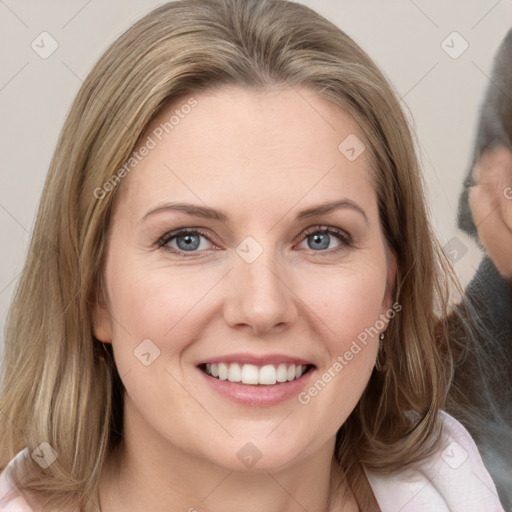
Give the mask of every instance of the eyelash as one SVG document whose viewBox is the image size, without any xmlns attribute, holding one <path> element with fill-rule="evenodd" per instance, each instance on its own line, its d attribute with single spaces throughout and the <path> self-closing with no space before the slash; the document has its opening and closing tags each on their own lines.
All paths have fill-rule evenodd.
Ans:
<svg viewBox="0 0 512 512">
<path fill-rule="evenodd" d="M 315 253 L 333 254 L 347 249 L 353 247 L 353 241 L 349 234 L 342 230 L 337 228 L 324 226 L 313 226 L 304 232 L 299 242 L 303 241 L 313 234 L 327 234 L 336 236 L 341 243 L 337 248 L 319 251 L 311 251 Z M 173 239 L 189 234 L 200 235 L 207 239 L 210 243 L 214 244 L 206 232 L 199 228 L 182 228 L 182 229 L 164 234 L 156 243 L 157 248 L 160 248 L 179 256 L 188 257 L 192 257 L 204 251 L 191 251 L 189 256 L 186 251 L 177 250 L 166 246 Z"/>
</svg>

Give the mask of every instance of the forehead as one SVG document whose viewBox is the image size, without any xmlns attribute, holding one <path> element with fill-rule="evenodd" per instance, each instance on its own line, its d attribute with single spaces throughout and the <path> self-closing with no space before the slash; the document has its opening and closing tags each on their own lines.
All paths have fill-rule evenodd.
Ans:
<svg viewBox="0 0 512 512">
<path fill-rule="evenodd" d="M 374 192 L 370 173 L 371 155 L 362 130 L 348 113 L 309 88 L 287 88 L 259 91 L 230 86 L 179 97 L 161 111 L 148 127 L 142 138 L 142 144 L 152 147 L 122 182 L 123 196 L 128 196 L 131 207 L 135 209 L 171 199 L 192 200 L 212 205 L 224 200 L 224 210 L 231 204 L 260 209 L 263 205 L 275 204 L 289 207 L 300 201 L 303 208 L 318 201 L 333 200 L 348 196 L 352 199 L 367 202 Z"/>
</svg>

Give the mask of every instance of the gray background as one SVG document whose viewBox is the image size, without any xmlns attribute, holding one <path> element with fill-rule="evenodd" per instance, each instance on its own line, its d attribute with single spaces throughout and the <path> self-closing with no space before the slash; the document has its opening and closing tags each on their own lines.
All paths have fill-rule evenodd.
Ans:
<svg viewBox="0 0 512 512">
<path fill-rule="evenodd" d="M 302 2 L 331 20 L 357 41 L 378 64 L 397 89 L 419 140 L 418 152 L 423 166 L 433 224 L 443 245 L 456 234 L 468 247 L 469 252 L 455 264 L 464 285 L 469 280 L 481 256 L 479 252 L 464 235 L 456 232 L 456 210 L 463 179 L 469 164 L 478 111 L 491 69 L 493 55 L 512 23 L 512 0 L 379 0 L 303 0 Z M 41 191 L 57 138 L 71 103 L 83 79 L 107 46 L 137 19 L 163 2 L 126 0 L 102 1 L 98 0 L 30 1 L 0 0 L 0 110 L 1 114 L 0 161 L 0 315 L 1 343 L 6 313 L 24 261 Z M 58 49 L 44 60 L 30 46 L 45 30 L 58 42 Z M 453 58 L 444 51 L 441 43 L 454 31 L 458 32 L 470 46 L 457 58 Z M 461 48 L 460 41 L 448 39 L 455 52 Z"/>
</svg>

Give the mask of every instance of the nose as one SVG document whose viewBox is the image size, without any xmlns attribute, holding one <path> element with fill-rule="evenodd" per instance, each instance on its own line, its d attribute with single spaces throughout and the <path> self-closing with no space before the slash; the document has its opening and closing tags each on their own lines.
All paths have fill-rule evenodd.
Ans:
<svg viewBox="0 0 512 512">
<path fill-rule="evenodd" d="M 298 299 L 292 290 L 293 283 L 290 282 L 290 273 L 285 271 L 283 265 L 278 265 L 273 252 L 265 249 L 256 260 L 251 262 L 246 261 L 241 257 L 236 257 L 234 267 L 229 273 L 228 291 L 224 306 L 224 317 L 227 324 L 232 327 L 247 330 L 256 335 L 261 335 L 277 330 L 281 330 L 294 323 L 298 317 L 297 304 Z"/>
</svg>

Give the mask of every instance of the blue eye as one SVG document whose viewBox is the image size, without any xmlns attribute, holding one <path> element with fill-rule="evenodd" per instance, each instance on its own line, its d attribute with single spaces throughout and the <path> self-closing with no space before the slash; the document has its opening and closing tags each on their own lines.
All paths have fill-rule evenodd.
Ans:
<svg viewBox="0 0 512 512">
<path fill-rule="evenodd" d="M 199 229 L 190 229 L 187 228 L 176 231 L 167 233 L 157 241 L 157 246 L 180 256 L 195 255 L 209 249 L 203 246 L 202 239 L 214 245 L 206 233 Z M 337 228 L 316 226 L 306 231 L 301 237 L 301 243 L 308 241 L 308 248 L 317 253 L 334 253 L 352 246 L 352 240 L 349 234 L 344 231 Z M 340 244 L 333 248 L 329 248 L 334 236 Z M 173 247 L 171 243 L 175 244 Z"/>
<path fill-rule="evenodd" d="M 304 233 L 304 241 L 308 241 L 308 247 L 315 252 L 322 252 L 333 253 L 351 246 L 352 242 L 351 237 L 345 232 L 337 228 L 323 227 L 315 226 Z M 332 241 L 333 236 L 341 243 L 336 247 L 329 249 L 330 242 Z"/>
<path fill-rule="evenodd" d="M 183 229 L 174 233 L 168 233 L 157 242 L 160 247 L 164 247 L 178 253 L 179 251 L 188 252 L 196 252 L 201 246 L 201 237 L 211 242 L 209 238 L 199 230 Z M 176 241 L 177 248 L 169 245 L 171 241 Z"/>
</svg>

